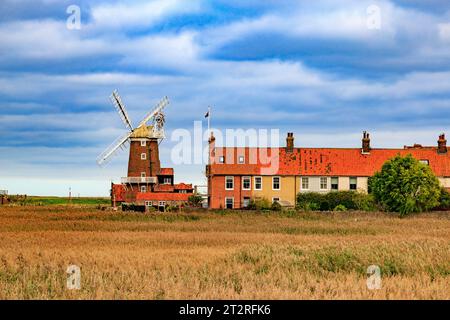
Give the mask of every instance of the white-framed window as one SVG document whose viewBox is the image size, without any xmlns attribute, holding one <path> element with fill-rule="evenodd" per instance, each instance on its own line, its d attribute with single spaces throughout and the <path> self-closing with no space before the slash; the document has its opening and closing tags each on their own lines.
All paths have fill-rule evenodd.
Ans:
<svg viewBox="0 0 450 320">
<path fill-rule="evenodd" d="M 232 197 L 226 197 L 225 200 L 225 208 L 228 209 L 233 209 L 234 207 L 234 198 Z"/>
<path fill-rule="evenodd" d="M 141 177 L 144 178 L 146 177 L 146 172 L 141 172 Z"/>
<path fill-rule="evenodd" d="M 242 189 L 245 190 L 251 190 L 251 177 L 247 176 L 243 176 L 245 177 L 242 177 Z"/>
<path fill-rule="evenodd" d="M 152 201 L 145 201 L 145 206 L 149 207 L 152 206 Z"/>
<path fill-rule="evenodd" d="M 279 197 L 275 197 L 273 198 L 272 199 L 272 203 L 279 202 L 280 200 L 280 198 Z"/>
<path fill-rule="evenodd" d="M 171 178 L 166 178 L 166 176 L 163 180 L 163 184 L 171 184 Z"/>
<path fill-rule="evenodd" d="M 245 157 L 243 156 L 239 156 L 238 158 L 238 162 L 239 164 L 243 164 L 245 161 Z"/>
<path fill-rule="evenodd" d="M 256 177 L 254 177 L 254 190 L 262 190 L 262 177 L 258 176 Z"/>
<path fill-rule="evenodd" d="M 146 192 L 147 190 L 146 186 L 141 186 L 140 188 L 141 192 Z"/>
<path fill-rule="evenodd" d="M 180 193 L 186 194 L 187 192 L 187 190 L 182 189 L 184 190 L 179 190 Z"/>
<path fill-rule="evenodd" d="M 427 165 L 429 165 L 429 160 L 423 159 L 418 161 L 421 163 Z"/>
<path fill-rule="evenodd" d="M 234 188 L 234 177 L 232 176 L 226 176 L 225 179 L 225 189 L 228 190 L 233 190 Z"/>
<path fill-rule="evenodd" d="M 357 178 L 355 177 L 350 177 L 349 182 L 349 189 L 352 190 L 357 190 Z"/>
<path fill-rule="evenodd" d="M 309 178 L 307 177 L 302 177 L 301 180 L 301 189 L 304 190 L 309 190 Z"/>
<path fill-rule="evenodd" d="M 145 140 L 141 140 L 141 142 L 140 140 L 141 146 L 145 147 L 146 145 L 146 141 Z"/>
<path fill-rule="evenodd" d="M 161 207 L 165 207 L 166 203 L 166 201 L 159 201 L 158 205 Z"/>
<path fill-rule="evenodd" d="M 320 177 L 320 189 L 323 190 L 327 190 L 328 188 L 328 178 L 326 177 Z"/>
<path fill-rule="evenodd" d="M 338 190 L 339 188 L 339 181 L 338 177 L 331 177 L 331 190 Z"/>
<path fill-rule="evenodd" d="M 219 163 L 225 163 L 225 157 L 223 156 L 219 156 Z"/>
<path fill-rule="evenodd" d="M 280 190 L 281 181 L 280 177 L 272 177 L 272 189 L 275 190 Z"/>
<path fill-rule="evenodd" d="M 141 160 L 146 160 L 147 159 L 146 154 L 147 153 L 141 153 Z"/>
</svg>

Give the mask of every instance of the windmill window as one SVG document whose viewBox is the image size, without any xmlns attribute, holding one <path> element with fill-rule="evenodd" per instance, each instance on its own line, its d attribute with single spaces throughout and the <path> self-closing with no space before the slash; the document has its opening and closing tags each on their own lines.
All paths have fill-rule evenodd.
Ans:
<svg viewBox="0 0 450 320">
<path fill-rule="evenodd" d="M 141 146 L 145 147 L 146 145 L 146 141 L 145 140 L 141 140 Z"/>
<path fill-rule="evenodd" d="M 146 158 L 146 153 L 141 153 L 141 160 L 146 160 L 147 156 Z"/>
<path fill-rule="evenodd" d="M 141 177 L 144 178 L 146 177 L 146 173 L 145 172 L 141 172 Z"/>
<path fill-rule="evenodd" d="M 146 186 L 141 186 L 141 192 L 146 192 L 147 188 L 146 190 Z"/>
</svg>

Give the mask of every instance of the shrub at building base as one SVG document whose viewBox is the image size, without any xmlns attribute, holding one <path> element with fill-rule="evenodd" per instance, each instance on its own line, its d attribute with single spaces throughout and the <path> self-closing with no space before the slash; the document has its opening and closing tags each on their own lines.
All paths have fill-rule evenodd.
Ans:
<svg viewBox="0 0 450 320">
<path fill-rule="evenodd" d="M 403 216 L 413 212 L 420 212 L 427 211 L 439 205 L 439 198 L 441 195 L 441 191 L 438 179 L 435 176 L 429 166 L 421 163 L 410 155 L 405 157 L 397 156 L 386 162 L 379 173 L 378 171 L 370 180 L 370 189 L 376 199 L 387 211 L 398 212 Z"/>
<path fill-rule="evenodd" d="M 343 208 L 346 210 L 352 210 L 373 211 L 377 209 L 376 203 L 371 195 L 366 194 L 353 191 L 335 191 L 337 192 L 321 193 L 312 192 L 304 193 L 299 193 L 297 196 L 297 209 L 308 211 L 318 211 L 316 210 L 325 211 L 344 211 Z"/>
<path fill-rule="evenodd" d="M 202 203 L 203 199 L 200 195 L 198 195 L 194 194 L 194 195 L 189 196 L 188 200 L 188 204 L 193 207 L 200 207 Z"/>
<path fill-rule="evenodd" d="M 450 192 L 446 190 L 446 189 L 442 187 L 440 193 L 439 201 L 439 205 L 433 209 L 437 210 L 446 210 L 446 211 L 450 210 Z"/>
<path fill-rule="evenodd" d="M 268 199 L 264 198 L 260 198 L 256 199 L 251 199 L 249 204 L 247 208 L 251 210 L 271 210 L 272 205 L 270 201 Z"/>
</svg>

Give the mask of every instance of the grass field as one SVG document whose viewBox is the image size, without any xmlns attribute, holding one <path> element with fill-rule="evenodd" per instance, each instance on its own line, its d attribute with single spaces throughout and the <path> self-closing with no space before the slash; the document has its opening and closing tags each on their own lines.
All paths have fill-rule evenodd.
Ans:
<svg viewBox="0 0 450 320">
<path fill-rule="evenodd" d="M 264 299 L 450 299 L 450 212 L 422 214 L 402 219 L 387 214 L 347 212 L 325 213 L 263 213 L 239 212 L 233 213 L 145 214 L 119 213 L 84 207 L 52 206 L 26 206 L 22 207 L 0 207 L 0 299 Z M 378 290 L 369 290 L 366 285 L 366 268 L 373 264 L 378 265 L 382 272 L 382 287 Z M 73 264 L 81 267 L 81 290 L 66 289 L 67 267 Z"/>
<path fill-rule="evenodd" d="M 106 198 L 102 197 L 74 197 L 70 199 L 67 197 L 49 197 L 29 196 L 25 198 L 21 198 L 14 204 L 21 205 L 31 205 L 35 206 L 38 205 L 42 206 L 59 205 L 66 205 L 70 204 L 77 205 L 110 205 L 111 201 L 109 197 Z M 15 196 L 10 196 L 13 198 L 18 198 Z"/>
</svg>

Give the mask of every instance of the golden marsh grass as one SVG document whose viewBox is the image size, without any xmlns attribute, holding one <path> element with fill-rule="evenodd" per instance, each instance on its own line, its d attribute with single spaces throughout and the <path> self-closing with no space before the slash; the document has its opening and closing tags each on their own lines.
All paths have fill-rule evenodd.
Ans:
<svg viewBox="0 0 450 320">
<path fill-rule="evenodd" d="M 153 214 L 114 213 L 87 207 L 71 207 L 63 206 L 31 207 L 0 207 L 0 299 L 450 299 L 450 213 L 426 213 L 401 219 L 388 214 L 348 212 L 331 213 L 263 214 L 241 212 L 222 214 L 215 213 Z M 366 268 L 374 264 L 382 269 L 382 287 L 378 290 L 369 290 L 366 285 Z M 67 267 L 73 264 L 81 267 L 81 290 L 66 289 Z"/>
</svg>

